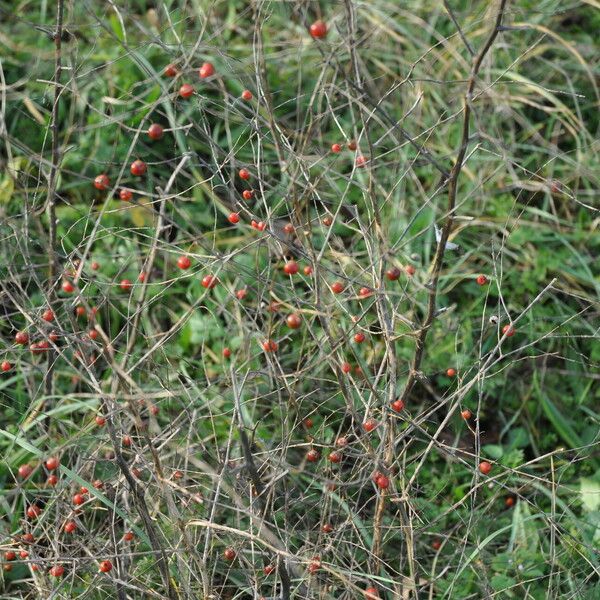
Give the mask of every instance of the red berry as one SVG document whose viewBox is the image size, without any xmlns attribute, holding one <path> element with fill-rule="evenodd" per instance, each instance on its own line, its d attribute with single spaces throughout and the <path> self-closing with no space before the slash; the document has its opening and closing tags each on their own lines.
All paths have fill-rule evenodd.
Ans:
<svg viewBox="0 0 600 600">
<path fill-rule="evenodd" d="M 37 518 L 41 513 L 42 511 L 41 509 L 38 505 L 34 504 L 30 506 L 29 506 L 26 513 L 28 518 L 33 519 Z"/>
<path fill-rule="evenodd" d="M 132 288 L 132 282 L 128 279 L 122 279 L 120 283 L 120 289 L 124 291 L 130 291 Z"/>
<path fill-rule="evenodd" d="M 253 96 L 253 95 L 251 91 L 246 89 L 242 92 L 241 97 L 243 100 L 248 101 L 252 100 Z"/>
<path fill-rule="evenodd" d="M 318 571 L 320 569 L 321 565 L 321 561 L 320 561 L 319 557 L 314 557 L 309 564 L 308 569 L 310 573 L 314 573 Z"/>
<path fill-rule="evenodd" d="M 29 556 L 29 552 L 25 550 L 21 550 L 19 553 L 20 558 L 23 559 L 27 559 Z"/>
<path fill-rule="evenodd" d="M 147 169 L 146 163 L 138 159 L 133 162 L 130 167 L 130 171 L 132 175 L 137 176 L 141 176 L 145 174 Z"/>
<path fill-rule="evenodd" d="M 97 415 L 95 418 L 95 420 L 96 424 L 100 427 L 103 427 L 106 423 L 106 418 L 101 415 Z"/>
<path fill-rule="evenodd" d="M 200 78 L 207 78 L 211 76 L 215 73 L 215 69 L 211 62 L 206 62 L 204 63 L 203 63 L 199 70 L 199 74 Z"/>
<path fill-rule="evenodd" d="M 85 307 L 81 306 L 77 306 L 75 310 L 76 317 L 81 317 L 85 315 L 86 311 L 85 312 Z"/>
<path fill-rule="evenodd" d="M 32 473 L 33 469 L 28 463 L 21 465 L 18 469 L 18 475 L 24 479 L 28 478 Z"/>
<path fill-rule="evenodd" d="M 401 273 L 400 269 L 396 267 L 392 267 L 386 271 L 386 277 L 391 281 L 395 281 L 399 278 Z"/>
<path fill-rule="evenodd" d="M 133 540 L 134 538 L 135 537 L 133 532 L 126 532 L 123 536 L 123 540 L 127 542 L 129 542 Z"/>
<path fill-rule="evenodd" d="M 310 34 L 313 38 L 317 39 L 321 39 L 326 37 L 328 30 L 326 23 L 321 20 L 318 20 L 311 24 L 309 30 L 310 30 Z"/>
<path fill-rule="evenodd" d="M 308 417 L 303 420 L 303 422 L 304 426 L 309 429 L 313 427 L 313 420 L 309 417 Z"/>
<path fill-rule="evenodd" d="M 293 275 L 298 273 L 299 268 L 297 263 L 295 261 L 291 260 L 291 261 L 286 262 L 283 268 L 284 272 L 289 275 Z"/>
<path fill-rule="evenodd" d="M 113 567 L 112 563 L 108 560 L 105 560 L 99 563 L 99 571 L 103 573 L 107 573 L 111 571 Z"/>
<path fill-rule="evenodd" d="M 285 233 L 290 235 L 294 233 L 295 231 L 295 229 L 292 223 L 286 223 L 286 224 L 283 228 L 283 230 Z"/>
<path fill-rule="evenodd" d="M 52 486 L 53 486 L 57 485 L 58 481 L 58 477 L 56 475 L 52 474 L 50 475 L 49 475 L 46 481 L 47 485 Z"/>
<path fill-rule="evenodd" d="M 344 362 L 343 364 L 342 362 L 341 368 L 342 372 L 346 374 L 350 373 L 351 369 L 351 367 L 350 363 L 346 362 Z"/>
<path fill-rule="evenodd" d="M 15 336 L 15 343 L 16 343 L 20 345 L 25 345 L 29 342 L 29 337 L 27 333 L 22 331 L 17 333 Z"/>
<path fill-rule="evenodd" d="M 35 542 L 35 538 L 32 533 L 29 533 L 29 532 L 22 535 L 21 539 L 24 543 L 28 544 L 32 544 Z"/>
<path fill-rule="evenodd" d="M 357 144 L 355 140 L 351 140 L 348 144 L 348 149 L 352 151 L 355 151 L 357 148 Z"/>
<path fill-rule="evenodd" d="M 99 190 L 103 191 L 107 189 L 110 185 L 110 181 L 107 175 L 105 174 L 101 174 L 97 176 L 96 176 L 94 180 L 94 187 Z"/>
<path fill-rule="evenodd" d="M 4 372 L 8 372 L 11 368 L 12 366 L 10 362 L 6 361 L 2 361 L 2 362 L 0 365 L 0 370 Z"/>
<path fill-rule="evenodd" d="M 507 496 L 505 500 L 505 505 L 507 508 L 511 508 L 515 503 L 515 498 L 512 496 Z"/>
<path fill-rule="evenodd" d="M 85 497 L 82 494 L 78 493 L 73 496 L 72 501 L 74 505 L 78 506 L 82 505 L 85 501 Z"/>
<path fill-rule="evenodd" d="M 230 348 L 226 347 L 222 349 L 222 355 L 225 359 L 229 359 L 231 356 L 231 352 Z"/>
<path fill-rule="evenodd" d="M 437 539 L 436 539 L 432 541 L 431 546 L 435 551 L 438 551 L 441 547 L 442 543 L 441 540 Z"/>
<path fill-rule="evenodd" d="M 242 195 L 245 200 L 249 200 L 253 198 L 254 194 L 253 190 L 244 190 L 242 194 Z"/>
<path fill-rule="evenodd" d="M 324 225 L 328 227 L 331 226 L 331 225 L 333 221 L 331 217 L 329 216 L 327 216 L 322 219 L 323 226 Z"/>
<path fill-rule="evenodd" d="M 154 123 L 150 125 L 147 131 L 149 137 L 153 140 L 158 140 L 163 137 L 164 129 L 159 123 Z"/>
<path fill-rule="evenodd" d="M 262 347 L 264 351 L 268 353 L 272 352 L 276 352 L 278 348 L 278 344 L 275 341 L 271 340 L 267 340 L 263 342 Z"/>
<path fill-rule="evenodd" d="M 74 292 L 74 287 L 72 283 L 68 281 L 63 281 L 62 286 L 63 293 L 64 292 L 70 294 Z"/>
<path fill-rule="evenodd" d="M 5 560 L 9 561 L 13 561 L 16 560 L 16 554 L 14 551 L 10 550 L 5 552 Z"/>
<path fill-rule="evenodd" d="M 187 83 L 185 83 L 180 87 L 179 92 L 179 94 L 181 97 L 186 99 L 190 97 L 194 94 L 194 88 L 191 84 Z"/>
<path fill-rule="evenodd" d="M 364 167 L 367 163 L 368 162 L 366 157 L 362 155 L 360 155 L 356 157 L 355 162 L 356 167 L 359 168 Z"/>
<path fill-rule="evenodd" d="M 94 329 L 91 329 L 88 333 L 88 337 L 92 340 L 96 340 L 98 336 L 98 331 Z"/>
<path fill-rule="evenodd" d="M 240 289 L 236 291 L 236 297 L 238 300 L 242 300 L 246 297 L 248 292 L 247 291 L 246 289 Z"/>
<path fill-rule="evenodd" d="M 123 435 L 122 442 L 123 446 L 128 447 L 130 447 L 132 443 L 132 439 L 129 435 L 125 435 L 124 437 Z"/>
<path fill-rule="evenodd" d="M 512 325 L 508 324 L 507 324 L 502 328 L 502 333 L 506 335 L 506 337 L 512 337 L 515 333 L 516 331 Z"/>
<path fill-rule="evenodd" d="M 201 282 L 202 286 L 208 289 L 212 289 L 213 288 L 217 285 L 218 281 L 218 280 L 214 275 L 210 274 L 205 276 L 204 276 Z"/>
<path fill-rule="evenodd" d="M 407 265 L 405 268 L 406 273 L 410 276 L 414 275 L 416 271 L 415 267 L 411 265 Z"/>
<path fill-rule="evenodd" d="M 374 293 L 373 292 L 370 288 L 366 287 L 361 287 L 359 291 L 359 296 L 362 298 L 366 298 L 372 295 Z"/>
<path fill-rule="evenodd" d="M 334 143 L 331 147 L 331 151 L 334 153 L 340 153 L 342 149 L 342 147 L 340 144 L 336 143 Z"/>
<path fill-rule="evenodd" d="M 389 488 L 390 482 L 388 477 L 382 474 L 381 474 L 377 477 L 376 482 L 376 484 L 381 490 Z"/>
<path fill-rule="evenodd" d="M 231 547 L 228 547 L 224 550 L 223 555 L 225 559 L 225 560 L 230 561 L 230 562 L 234 560 L 236 556 L 236 554 L 235 550 Z"/>
<path fill-rule="evenodd" d="M 357 343 L 362 343 L 366 339 L 364 334 L 361 332 L 359 332 L 354 335 L 354 341 Z"/>
<path fill-rule="evenodd" d="M 404 408 L 404 402 L 400 399 L 394 400 L 391 404 L 392 409 L 396 412 L 401 412 Z"/>
<path fill-rule="evenodd" d="M 302 320 L 300 316 L 296 313 L 291 313 L 293 314 L 288 315 L 286 319 L 286 323 L 289 328 L 293 329 L 297 329 L 301 326 L 302 322 Z"/>
<path fill-rule="evenodd" d="M 486 285 L 488 281 L 487 277 L 485 275 L 481 274 L 476 279 L 477 284 L 481 286 Z"/>
<path fill-rule="evenodd" d="M 52 310 L 50 309 L 46 309 L 42 314 L 42 319 L 45 321 L 50 322 L 54 320 L 54 314 Z"/>
<path fill-rule="evenodd" d="M 316 449 L 312 449 L 307 452 L 306 456 L 306 460 L 309 462 L 316 462 L 320 459 L 320 454 Z"/>
<path fill-rule="evenodd" d="M 51 471 L 57 469 L 60 465 L 60 461 L 58 457 L 51 457 L 46 460 L 46 468 Z"/>
<path fill-rule="evenodd" d="M 238 174 L 240 178 L 244 180 L 249 180 L 251 176 L 251 175 L 248 169 L 244 168 L 241 168 Z"/>
<path fill-rule="evenodd" d="M 560 181 L 556 180 L 552 180 L 550 185 L 550 189 L 553 194 L 557 194 L 562 192 L 562 185 Z"/>
<path fill-rule="evenodd" d="M 184 255 L 183 255 L 178 258 L 177 263 L 178 267 L 183 270 L 184 270 L 188 269 L 191 265 L 191 261 L 189 257 Z"/>
<path fill-rule="evenodd" d="M 337 281 L 331 285 L 331 289 L 334 294 L 339 294 L 343 292 L 345 288 L 344 287 L 344 286 L 341 282 Z"/>
<path fill-rule="evenodd" d="M 64 529 L 66 533 L 72 533 L 76 531 L 77 527 L 75 521 L 67 521 L 64 526 Z"/>
<path fill-rule="evenodd" d="M 332 451 L 328 456 L 328 460 L 333 463 L 336 464 L 340 463 L 342 459 L 342 454 L 336 451 Z"/>
<path fill-rule="evenodd" d="M 65 570 L 63 566 L 61 565 L 55 565 L 49 570 L 49 574 L 54 577 L 59 577 L 63 576 Z"/>
<path fill-rule="evenodd" d="M 239 214 L 237 213 L 230 213 L 228 217 L 229 222 L 233 224 L 237 224 L 240 220 Z"/>
<path fill-rule="evenodd" d="M 452 377 L 456 376 L 456 370 L 453 368 L 448 368 L 446 372 L 446 374 L 447 376 L 452 378 Z"/>
<path fill-rule="evenodd" d="M 364 590 L 364 596 L 369 600 L 375 600 L 379 599 L 379 596 L 377 588 L 373 587 L 369 587 Z"/>
<path fill-rule="evenodd" d="M 164 74 L 168 77 L 174 77 L 178 74 L 178 70 L 176 66 L 174 64 L 170 64 L 165 67 Z"/>
<path fill-rule="evenodd" d="M 266 223 L 265 223 L 261 221 L 257 223 L 256 221 L 252 220 L 251 222 L 251 226 L 256 229 L 260 231 L 264 231 L 266 227 Z"/>
<path fill-rule="evenodd" d="M 95 261 L 90 264 L 92 270 L 96 271 L 100 268 L 100 264 L 97 262 Z"/>
<path fill-rule="evenodd" d="M 363 428 L 367 433 L 371 432 L 377 427 L 378 423 L 375 419 L 371 418 L 370 418 L 363 422 Z"/>
<path fill-rule="evenodd" d="M 492 466 L 489 462 L 485 461 L 482 461 L 479 465 L 479 470 L 482 474 L 487 475 L 489 474 L 492 468 Z"/>
<path fill-rule="evenodd" d="M 142 283 L 146 280 L 146 273 L 142 272 L 138 275 L 138 281 Z"/>
<path fill-rule="evenodd" d="M 269 575 L 274 572 L 275 568 L 273 565 L 268 565 L 264 567 L 263 571 L 264 575 L 268 576 Z"/>
<path fill-rule="evenodd" d="M 93 481 L 93 487 L 98 490 L 103 489 L 104 485 L 104 483 L 99 479 Z"/>
<path fill-rule="evenodd" d="M 342 448 L 347 446 L 348 445 L 348 441 L 347 437 L 343 436 L 341 436 L 335 441 L 336 446 Z"/>
<path fill-rule="evenodd" d="M 470 410 L 468 409 L 463 409 L 465 410 L 461 411 L 461 415 L 463 419 L 468 420 L 471 418 L 472 414 Z"/>
</svg>

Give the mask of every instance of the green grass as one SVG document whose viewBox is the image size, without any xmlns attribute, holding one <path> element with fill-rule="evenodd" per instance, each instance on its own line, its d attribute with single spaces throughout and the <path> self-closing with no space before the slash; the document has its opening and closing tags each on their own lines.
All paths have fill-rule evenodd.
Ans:
<svg viewBox="0 0 600 600">
<path fill-rule="evenodd" d="M 448 173 L 461 143 L 465 92 L 472 59 L 442 3 L 430 1 L 305 3 L 171 0 L 154 9 L 143 3 L 66 2 L 64 23 L 77 37 L 62 46 L 63 88 L 58 107 L 57 272 L 49 271 L 48 180 L 51 162 L 55 46 L 32 25 L 53 27 L 55 4 L 36 0 L 17 4 L 1 1 L 0 194 L 0 357 L 13 367 L 0 375 L 0 549 L 24 549 L 17 536 L 32 531 L 37 542 L 2 575 L 2 597 L 79 597 L 250 598 L 287 596 L 286 572 L 293 598 L 359 598 L 373 584 L 382 598 L 595 598 L 598 593 L 600 512 L 598 299 L 600 295 L 598 61 L 596 42 L 600 13 L 596 2 L 509 1 L 504 24 L 476 79 L 466 158 L 460 176 L 450 240 L 460 248 L 445 252 L 437 290 L 437 310 L 405 409 L 397 415 L 388 403 L 404 391 L 428 305 L 436 242 L 433 226 L 447 222 Z M 489 36 L 498 2 L 448 2 L 470 46 L 477 52 Z M 37 355 L 13 342 L 18 330 L 27 330 L 32 343 L 60 334 L 54 350 Z M 42 460 L 61 456 L 60 483 L 48 487 Z M 306 27 L 319 17 L 330 25 L 327 40 L 311 40 Z M 68 296 L 59 287 L 84 260 L 76 293 Z M 339 466 L 326 460 L 341 435 L 349 439 Z M 71 497 L 84 484 L 91 500 L 74 515 Z M 128 165 L 137 157 L 149 164 L 146 177 L 133 178 Z M 389 475 L 391 487 L 383 493 L 371 481 L 375 469 Z M 201 82 L 196 69 L 210 59 L 218 76 Z M 100 172 L 110 175 L 111 189 L 98 192 L 91 183 Z M 144 132 L 155 121 L 168 131 L 153 143 Z M 302 314 L 303 327 L 292 331 L 284 323 L 290 311 Z M 189 101 L 177 97 L 180 84 L 190 81 L 197 91 Z M 75 316 L 75 306 L 98 307 L 95 319 Z M 301 274 L 286 277 L 280 267 L 294 257 Z M 35 501 L 44 509 L 34 523 L 23 513 Z M 37 469 L 25 482 L 16 473 L 26 461 Z M 265 577 L 263 567 L 278 558 L 284 569 Z M 58 562 L 67 570 L 59 581 L 46 574 Z M 134 189 L 133 203 L 118 200 L 120 187 Z M 181 253 L 193 259 L 188 272 L 175 266 Z M 174 80 L 162 73 L 171 61 L 182 71 Z M 39 317 L 48 304 L 57 317 L 51 325 Z M 380 423 L 370 435 L 361 429 L 368 416 Z M 214 290 L 200 284 L 208 273 L 220 279 Z M 502 339 L 502 326 L 515 321 L 515 336 Z M 113 572 L 98 574 L 98 561 L 109 558 Z M 494 465 L 486 478 L 476 468 L 482 459 Z M 278 352 L 265 354 L 260 344 L 275 339 Z M 384 275 L 393 265 L 403 270 L 397 282 Z M 317 464 L 305 461 L 310 447 L 322 454 Z M 323 565 L 314 575 L 306 568 L 317 555 Z M 367 168 L 353 168 L 356 154 L 368 158 Z M 253 173 L 247 184 L 236 175 L 242 166 Z M 231 564 L 222 557 L 228 545 L 238 553 Z M 118 287 L 124 277 L 135 283 L 129 294 Z M 70 536 L 62 528 L 72 518 L 79 528 Z M 343 294 L 330 293 L 333 281 L 344 281 Z M 267 222 L 264 233 L 250 227 L 251 220 Z M 377 291 L 365 300 L 357 296 L 364 286 Z M 232 210 L 241 213 L 238 226 L 226 220 Z M 243 201 L 240 193 L 251 186 L 255 199 Z M 120 540 L 126 530 L 136 534 L 133 544 Z M 250 103 L 239 99 L 244 88 L 255 95 Z M 109 421 L 102 428 L 93 419 L 100 413 Z M 345 146 L 339 155 L 329 151 L 334 142 Z M 367 336 L 361 345 L 352 340 L 359 330 Z M 144 285 L 137 279 L 154 262 Z"/>
</svg>

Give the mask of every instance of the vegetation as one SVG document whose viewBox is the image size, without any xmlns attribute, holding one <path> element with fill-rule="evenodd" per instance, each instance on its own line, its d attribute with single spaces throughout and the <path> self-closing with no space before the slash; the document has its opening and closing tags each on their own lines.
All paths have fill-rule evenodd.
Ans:
<svg viewBox="0 0 600 600">
<path fill-rule="evenodd" d="M 594 0 L 503 0 L 283 2 L 252 0 L 93 1 L 0 0 L 0 370 L 1 598 L 353 598 L 357 599 L 600 598 L 599 316 L 599 57 L 600 5 Z"/>
</svg>

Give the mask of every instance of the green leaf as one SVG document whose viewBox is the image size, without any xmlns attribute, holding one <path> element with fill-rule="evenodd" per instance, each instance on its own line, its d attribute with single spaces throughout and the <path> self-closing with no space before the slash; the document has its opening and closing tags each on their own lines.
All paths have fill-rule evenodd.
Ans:
<svg viewBox="0 0 600 600">
<path fill-rule="evenodd" d="M 503 457 L 504 451 L 501 445 L 489 444 L 482 447 L 483 453 L 487 456 L 493 459 L 498 460 Z"/>
<path fill-rule="evenodd" d="M 585 510 L 590 512 L 598 510 L 600 507 L 600 482 L 593 479 L 581 477 L 580 482 L 580 493 L 583 506 Z"/>
<path fill-rule="evenodd" d="M 504 591 L 508 594 L 512 596 L 509 589 L 510 588 L 516 585 L 516 581 L 512 578 L 506 575 L 500 574 L 495 574 L 491 580 L 491 584 L 492 588 L 496 591 Z"/>
</svg>

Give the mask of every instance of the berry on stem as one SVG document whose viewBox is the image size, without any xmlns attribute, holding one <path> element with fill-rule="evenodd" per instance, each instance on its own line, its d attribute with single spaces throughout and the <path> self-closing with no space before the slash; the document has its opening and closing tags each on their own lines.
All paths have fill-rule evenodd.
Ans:
<svg viewBox="0 0 600 600">
<path fill-rule="evenodd" d="M 287 316 L 286 321 L 287 326 L 292 329 L 297 329 L 301 326 L 302 322 L 301 316 L 296 313 L 291 313 L 291 314 Z"/>
<path fill-rule="evenodd" d="M 192 85 L 188 83 L 183 83 L 185 84 L 182 84 L 179 90 L 179 94 L 182 98 L 186 99 L 191 97 L 194 93 L 194 88 Z"/>
<path fill-rule="evenodd" d="M 168 77 L 175 77 L 178 73 L 178 71 L 177 66 L 171 63 L 165 67 L 164 74 Z"/>
<path fill-rule="evenodd" d="M 492 468 L 492 465 L 487 461 L 481 461 L 479 465 L 479 470 L 482 474 L 487 475 L 491 472 Z"/>
<path fill-rule="evenodd" d="M 122 188 L 119 193 L 119 198 L 123 201 L 127 202 L 131 201 L 133 197 L 133 191 L 127 188 Z"/>
<path fill-rule="evenodd" d="M 291 260 L 291 261 L 286 262 L 283 268 L 284 272 L 289 275 L 293 275 L 298 273 L 299 268 L 297 263 L 295 261 Z"/>
<path fill-rule="evenodd" d="M 147 169 L 146 163 L 144 161 L 137 159 L 131 164 L 130 169 L 131 174 L 135 176 L 142 176 L 146 173 Z"/>
<path fill-rule="evenodd" d="M 99 567 L 99 571 L 103 573 L 107 573 L 111 571 L 113 567 L 112 563 L 108 560 L 105 560 L 100 562 Z"/>
<path fill-rule="evenodd" d="M 215 69 L 212 63 L 208 62 L 204 62 L 201 66 L 199 70 L 199 74 L 200 78 L 204 79 L 214 75 L 215 71 Z"/>
<path fill-rule="evenodd" d="M 96 176 L 94 180 L 94 187 L 99 190 L 102 191 L 106 190 L 110 185 L 110 181 L 109 177 L 105 174 L 99 174 L 101 175 Z"/>
<path fill-rule="evenodd" d="M 161 125 L 157 123 L 152 123 L 149 127 L 147 131 L 149 137 L 153 140 L 160 140 L 163 136 L 164 130 Z"/>
<path fill-rule="evenodd" d="M 325 22 L 321 20 L 318 20 L 311 24 L 309 30 L 312 37 L 316 39 L 321 39 L 325 38 L 328 32 L 328 28 Z"/>
<path fill-rule="evenodd" d="M 184 270 L 188 269 L 191 265 L 191 261 L 189 257 L 185 255 L 183 255 L 178 258 L 177 263 L 178 267 L 183 270 Z"/>
</svg>

